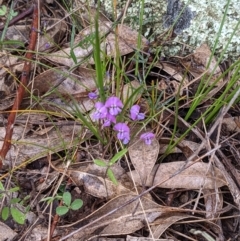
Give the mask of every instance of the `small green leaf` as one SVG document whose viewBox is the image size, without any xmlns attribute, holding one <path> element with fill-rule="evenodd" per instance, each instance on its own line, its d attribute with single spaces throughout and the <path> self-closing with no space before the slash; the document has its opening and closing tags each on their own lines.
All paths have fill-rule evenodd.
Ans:
<svg viewBox="0 0 240 241">
<path fill-rule="evenodd" d="M 52 197 L 45 197 L 47 198 L 43 198 L 39 201 L 42 202 L 48 201 L 48 203 L 50 203 L 55 199 Z"/>
<path fill-rule="evenodd" d="M 18 12 L 15 12 L 15 11 L 11 9 L 10 12 L 10 14 L 12 17 L 17 16 Z"/>
<path fill-rule="evenodd" d="M 16 192 L 20 190 L 20 188 L 16 186 L 16 187 L 11 188 L 7 191 L 12 192 Z"/>
<path fill-rule="evenodd" d="M 4 191 L 5 190 L 3 185 L 1 181 L 0 183 L 0 190 Z"/>
<path fill-rule="evenodd" d="M 4 4 L 0 9 L 0 16 L 2 16 L 6 15 L 7 11 L 7 8 Z"/>
<path fill-rule="evenodd" d="M 107 165 L 104 161 L 97 159 L 95 159 L 94 162 L 96 165 L 103 167 L 107 167 Z"/>
<path fill-rule="evenodd" d="M 9 215 L 9 207 L 3 207 L 1 217 L 2 215 L 2 219 L 5 221 L 8 219 Z"/>
<path fill-rule="evenodd" d="M 64 215 L 65 214 L 69 211 L 69 208 L 65 206 L 60 206 L 56 208 L 56 213 L 60 216 Z"/>
<path fill-rule="evenodd" d="M 0 183 L 0 191 L 4 191 L 5 190 L 3 185 L 1 181 Z M 0 198 L 2 198 L 4 194 L 0 194 Z"/>
<path fill-rule="evenodd" d="M 64 203 L 68 206 L 70 206 L 71 202 L 71 194 L 68 192 L 64 192 L 63 195 L 63 199 Z"/>
<path fill-rule="evenodd" d="M 112 165 L 117 161 L 123 156 L 127 153 L 128 149 L 126 148 L 124 149 L 119 152 L 110 160 L 109 165 L 111 166 Z"/>
<path fill-rule="evenodd" d="M 19 198 L 12 198 L 10 201 L 11 204 L 15 204 L 20 202 L 22 200 Z"/>
<path fill-rule="evenodd" d="M 71 205 L 71 209 L 73 210 L 77 210 L 81 208 L 83 204 L 83 201 L 81 199 L 77 199 L 73 201 Z"/>
<path fill-rule="evenodd" d="M 15 221 L 20 224 L 24 224 L 26 218 L 25 214 L 20 211 L 17 209 L 13 207 L 10 208 L 10 209 L 12 217 L 13 217 L 14 221 Z"/>
<path fill-rule="evenodd" d="M 16 186 L 17 187 L 11 188 L 7 191 L 11 192 L 15 192 L 20 190 L 20 188 Z"/>
<path fill-rule="evenodd" d="M 118 184 L 118 183 L 114 175 L 114 174 L 111 169 L 108 169 L 107 171 L 107 175 L 112 182 L 116 185 Z"/>
</svg>

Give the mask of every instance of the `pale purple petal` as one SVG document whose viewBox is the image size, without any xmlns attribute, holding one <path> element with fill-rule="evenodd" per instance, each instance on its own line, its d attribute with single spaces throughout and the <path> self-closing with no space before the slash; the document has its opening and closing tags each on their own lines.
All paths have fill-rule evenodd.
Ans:
<svg viewBox="0 0 240 241">
<path fill-rule="evenodd" d="M 130 118 L 133 120 L 143 120 L 145 118 L 145 114 L 143 113 L 139 113 L 140 109 L 140 106 L 138 105 L 133 105 L 130 110 Z"/>
<path fill-rule="evenodd" d="M 118 97 L 112 96 L 114 97 L 109 97 L 106 102 L 105 105 L 109 110 L 109 113 L 114 116 L 118 115 L 121 111 L 123 107 L 123 103 L 121 101 Z"/>
<path fill-rule="evenodd" d="M 108 114 L 107 109 L 103 103 L 99 102 L 98 101 L 95 105 L 96 111 L 92 114 L 92 118 L 95 120 L 104 119 L 107 115 Z"/>
<path fill-rule="evenodd" d="M 88 93 L 89 100 L 90 99 L 97 99 L 98 98 L 98 94 L 95 92 L 92 92 Z"/>
<path fill-rule="evenodd" d="M 118 123 L 114 126 L 114 130 L 118 132 L 117 136 L 119 140 L 122 140 L 124 144 L 127 144 L 129 142 L 130 138 L 130 130 L 128 126 L 124 123 Z"/>
<path fill-rule="evenodd" d="M 142 140 L 144 140 L 147 145 L 150 145 L 152 143 L 152 139 L 156 136 L 151 132 L 147 132 L 143 134 L 140 136 L 141 141 Z"/>
<path fill-rule="evenodd" d="M 116 123 L 116 119 L 115 116 L 113 116 L 109 114 L 108 113 L 104 119 L 103 127 L 104 126 L 105 127 L 109 126 L 113 123 Z"/>
</svg>

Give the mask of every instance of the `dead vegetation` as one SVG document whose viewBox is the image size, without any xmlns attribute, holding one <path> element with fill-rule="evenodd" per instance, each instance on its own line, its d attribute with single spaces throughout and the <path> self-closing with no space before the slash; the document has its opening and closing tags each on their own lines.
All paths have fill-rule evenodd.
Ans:
<svg viewBox="0 0 240 241">
<path fill-rule="evenodd" d="M 239 170 L 240 156 L 238 151 L 240 126 L 239 115 L 239 61 L 235 63 L 220 63 L 212 55 L 210 50 L 206 44 L 201 46 L 191 55 L 161 58 L 159 43 L 149 43 L 142 35 L 140 42 L 138 32 L 121 23 L 121 15 L 116 25 L 100 13 L 98 20 L 102 66 L 107 74 L 104 78 L 104 91 L 107 96 L 118 95 L 124 103 L 123 111 L 126 116 L 130 107 L 137 102 L 146 116 L 145 121 L 131 122 L 129 116 L 123 120 L 131 126 L 131 142 L 125 146 L 119 141 L 111 128 L 101 129 L 99 123 L 93 122 L 90 117 L 96 101 L 88 98 L 88 94 L 99 89 L 95 51 L 96 24 L 94 20 L 96 9 L 87 7 L 76 2 L 71 10 L 61 1 L 44 1 L 40 7 L 38 1 L 17 1 L 13 7 L 24 16 L 1 32 L 4 36 L 1 42 L 0 71 L 0 142 L 2 163 L 0 193 L 1 210 L 0 240 L 98 240 L 104 241 L 197 240 L 239 240 L 240 178 Z M 66 192 L 71 194 L 71 202 L 80 198 L 83 202 L 82 208 L 76 210 L 69 208 L 67 213 L 61 216 L 56 213 L 56 207 L 67 205 L 61 197 Z M 150 146 L 138 138 L 142 132 L 151 130 L 156 135 Z M 121 156 L 115 161 L 110 162 L 123 148 L 127 148 L 127 153 Z M 4 221 L 3 208 L 7 207 L 12 214 Z M 116 179 L 117 184 L 107 175 L 109 168 Z M 35 50 L 27 47 L 33 40 L 36 45 Z M 102 166 L 96 165 L 95 159 L 102 161 Z M 3 23 L 7 21 L 7 15 L 0 18 Z M 19 88 L 25 94 L 19 99 Z M 19 218 L 23 221 L 21 225 L 16 222 Z M 14 219 L 14 209 L 19 216 Z M 37 34 L 37 39 L 31 36 Z"/>
</svg>

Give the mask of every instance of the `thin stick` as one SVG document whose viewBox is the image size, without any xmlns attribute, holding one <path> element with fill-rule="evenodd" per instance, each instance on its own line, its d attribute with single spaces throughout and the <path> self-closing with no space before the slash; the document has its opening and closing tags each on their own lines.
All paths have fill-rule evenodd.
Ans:
<svg viewBox="0 0 240 241">
<path fill-rule="evenodd" d="M 37 40 L 38 33 L 37 32 L 39 26 L 38 25 L 38 20 L 39 12 L 38 5 L 35 3 L 33 6 L 33 21 L 30 35 L 30 39 L 28 49 L 25 56 L 26 60 L 23 69 L 19 86 L 17 91 L 15 100 L 12 108 L 12 112 L 9 114 L 8 121 L 6 129 L 6 133 L 4 138 L 4 142 L 2 148 L 0 152 L 0 169 L 2 168 L 3 162 L 11 146 L 11 142 L 16 115 L 18 111 L 24 95 L 26 86 L 27 86 L 30 74 L 31 68 L 31 63 L 33 56 Z"/>
</svg>

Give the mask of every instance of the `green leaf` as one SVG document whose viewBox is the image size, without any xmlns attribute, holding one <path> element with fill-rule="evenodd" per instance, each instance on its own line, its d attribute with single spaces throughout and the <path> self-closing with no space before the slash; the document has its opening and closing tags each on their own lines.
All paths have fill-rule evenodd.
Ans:
<svg viewBox="0 0 240 241">
<path fill-rule="evenodd" d="M 2 16 L 6 15 L 7 11 L 7 8 L 4 4 L 0 9 L 0 16 Z"/>
<path fill-rule="evenodd" d="M 3 185 L 1 181 L 0 183 L 0 191 L 4 191 L 5 190 Z M 4 194 L 0 194 L 0 198 L 2 198 Z"/>
<path fill-rule="evenodd" d="M 5 190 L 3 185 L 1 181 L 0 183 L 0 190 L 4 191 Z"/>
<path fill-rule="evenodd" d="M 83 204 L 83 201 L 81 199 L 77 199 L 73 201 L 71 205 L 71 209 L 73 210 L 77 210 L 81 208 Z"/>
<path fill-rule="evenodd" d="M 39 201 L 42 202 L 48 201 L 48 203 L 52 202 L 54 199 L 54 197 L 45 197 L 47 198 L 43 198 Z"/>
<path fill-rule="evenodd" d="M 60 206 L 56 208 L 56 213 L 60 216 L 64 215 L 65 214 L 69 211 L 69 208 L 65 206 Z"/>
<path fill-rule="evenodd" d="M 12 217 L 13 217 L 14 221 L 15 221 L 20 224 L 24 224 L 26 218 L 25 214 L 20 211 L 17 209 L 13 207 L 10 208 L 10 209 Z"/>
<path fill-rule="evenodd" d="M 10 14 L 12 17 L 17 16 L 18 12 L 15 12 L 15 11 L 11 9 L 10 12 Z"/>
<path fill-rule="evenodd" d="M 19 198 L 12 198 L 10 201 L 11 204 L 15 204 L 20 202 L 22 200 Z"/>
<path fill-rule="evenodd" d="M 107 165 L 104 161 L 97 159 L 95 159 L 94 162 L 96 165 L 103 167 L 107 167 Z"/>
<path fill-rule="evenodd" d="M 10 187 L 9 192 L 15 192 L 20 190 L 20 188 L 16 186 L 17 187 L 11 188 Z"/>
<path fill-rule="evenodd" d="M 7 191 L 12 192 L 16 192 L 20 190 L 20 188 L 16 186 L 16 187 L 11 188 Z"/>
<path fill-rule="evenodd" d="M 3 220 L 6 221 L 8 219 L 9 215 L 9 207 L 3 207 L 1 215 Z"/>
<path fill-rule="evenodd" d="M 111 166 L 112 165 L 117 161 L 123 156 L 127 153 L 128 149 L 126 148 L 124 149 L 119 152 L 110 160 L 109 165 Z"/>
<path fill-rule="evenodd" d="M 107 171 L 107 175 L 112 182 L 116 185 L 118 184 L 118 183 L 114 175 L 114 174 L 111 169 L 108 169 Z"/>
<path fill-rule="evenodd" d="M 64 203 L 68 206 L 70 206 L 71 202 L 71 194 L 68 192 L 64 192 L 63 195 L 63 199 Z"/>
</svg>

